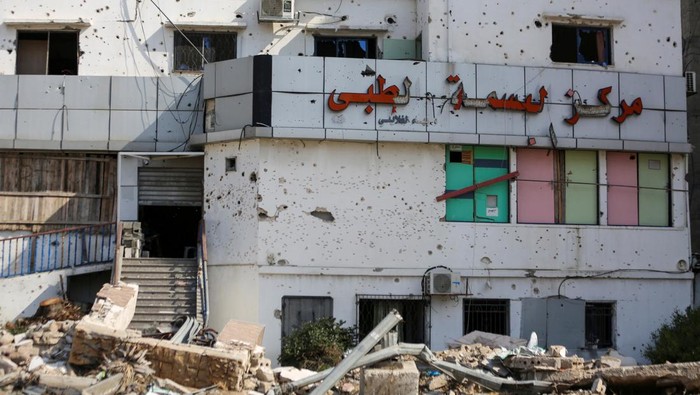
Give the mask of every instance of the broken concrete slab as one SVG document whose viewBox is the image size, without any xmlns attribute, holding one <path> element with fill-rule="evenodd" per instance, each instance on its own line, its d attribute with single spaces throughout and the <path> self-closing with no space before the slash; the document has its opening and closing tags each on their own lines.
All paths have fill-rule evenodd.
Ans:
<svg viewBox="0 0 700 395">
<path fill-rule="evenodd" d="M 59 389 L 70 389 L 81 390 L 90 387 L 99 381 L 93 377 L 87 377 L 69 376 L 61 375 L 43 374 L 39 376 L 39 384 L 50 388 Z"/>
<path fill-rule="evenodd" d="M 122 381 L 124 376 L 121 372 L 117 374 L 109 377 L 87 388 L 82 391 L 81 395 L 112 395 L 118 392 L 121 386 Z"/>
<path fill-rule="evenodd" d="M 262 345 L 263 341 L 265 326 L 260 324 L 234 320 L 229 320 L 217 337 L 217 342 L 223 343 L 225 345 L 249 345 L 252 347 Z"/>
<path fill-rule="evenodd" d="M 101 290 L 98 292 L 90 314 L 80 321 L 90 321 L 94 323 L 105 325 L 113 329 L 120 330 L 126 330 L 133 318 L 135 310 L 138 293 L 138 285 L 132 284 L 121 283 L 117 285 L 104 284 Z"/>
<path fill-rule="evenodd" d="M 7 373 L 13 372 L 18 369 L 18 365 L 8 358 L 3 356 L 0 356 L 0 369 Z"/>
<path fill-rule="evenodd" d="M 284 366 L 286 367 L 279 367 L 272 370 L 280 383 L 288 382 L 294 382 L 317 374 L 318 373 L 307 369 L 297 369 L 299 368 Z"/>
<path fill-rule="evenodd" d="M 360 387 L 360 393 L 367 395 L 400 394 L 407 395 L 419 395 L 419 372 L 414 361 L 393 361 L 388 363 L 378 364 L 371 368 L 364 368 L 361 374 Z"/>
<path fill-rule="evenodd" d="M 586 387 L 591 386 L 596 378 L 602 378 L 609 388 L 613 388 L 629 386 L 638 386 L 642 388 L 653 388 L 659 385 L 666 386 L 681 385 L 689 392 L 700 390 L 700 362 L 667 364 L 631 366 L 616 368 L 610 368 L 579 370 L 570 370 L 555 373 L 549 376 L 548 380 L 562 386 L 565 384 L 571 387 Z"/>
<path fill-rule="evenodd" d="M 513 349 L 518 347 L 527 345 L 527 340 L 487 332 L 477 331 L 473 331 L 454 341 L 447 344 L 452 348 L 458 348 L 462 345 L 468 345 L 477 343 L 494 348 L 502 347 L 508 349 Z"/>
</svg>

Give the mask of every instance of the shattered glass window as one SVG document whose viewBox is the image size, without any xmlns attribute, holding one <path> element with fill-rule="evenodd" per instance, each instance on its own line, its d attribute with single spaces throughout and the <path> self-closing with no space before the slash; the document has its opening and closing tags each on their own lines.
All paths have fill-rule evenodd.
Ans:
<svg viewBox="0 0 700 395">
<path fill-rule="evenodd" d="M 599 27 L 584 27 L 561 25 L 552 25 L 552 43 L 550 57 L 552 61 L 557 62 L 588 64 L 597 64 L 602 66 L 606 66 L 612 64 L 611 51 L 611 32 L 609 28 Z"/>
<path fill-rule="evenodd" d="M 174 49 L 174 61 L 173 66 L 176 71 L 202 71 L 206 62 L 214 62 L 227 60 L 236 58 L 236 42 L 237 36 L 235 32 L 223 32 L 219 33 L 203 32 L 182 32 L 175 32 Z"/>
<path fill-rule="evenodd" d="M 323 37 L 317 36 L 315 39 L 315 45 L 314 56 L 353 58 L 367 58 L 372 59 L 376 58 L 376 39 L 369 37 L 364 38 L 344 37 Z"/>
</svg>

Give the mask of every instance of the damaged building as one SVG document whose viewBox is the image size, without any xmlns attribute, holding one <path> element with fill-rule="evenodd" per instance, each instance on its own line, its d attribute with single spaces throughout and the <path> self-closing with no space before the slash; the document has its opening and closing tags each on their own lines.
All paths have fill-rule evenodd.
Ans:
<svg viewBox="0 0 700 395">
<path fill-rule="evenodd" d="M 110 4 L 5 1 L 0 6 L 0 287 L 0 320 L 31 314 L 41 300 L 63 292 L 80 294 L 98 276 L 139 283 L 140 297 L 132 325 L 144 327 L 182 314 L 195 315 L 217 330 L 232 318 L 265 325 L 265 352 L 272 360 L 279 354 L 282 339 L 303 322 L 330 315 L 346 321 L 365 336 L 392 308 L 400 312 L 399 341 L 427 344 L 436 350 L 474 330 L 527 338 L 536 331 L 542 345 L 563 345 L 582 356 L 610 348 L 639 359 L 652 331 L 693 302 L 693 278 L 688 218 L 686 84 L 682 65 L 680 4 L 647 0 L 531 2 L 526 6 L 479 1 L 464 7 L 454 1 L 368 1 L 248 0 L 199 2 L 126 0 Z"/>
</svg>

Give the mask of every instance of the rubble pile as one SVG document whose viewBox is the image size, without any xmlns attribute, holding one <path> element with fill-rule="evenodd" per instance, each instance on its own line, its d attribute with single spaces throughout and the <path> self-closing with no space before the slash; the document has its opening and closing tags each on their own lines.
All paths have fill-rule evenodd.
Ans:
<svg viewBox="0 0 700 395">
<path fill-rule="evenodd" d="M 273 368 L 261 345 L 264 333 L 264 326 L 231 320 L 219 334 L 210 329 L 203 329 L 186 344 L 177 340 L 142 336 L 140 332 L 128 330 L 139 289 L 134 284 L 105 285 L 99 293 L 90 313 L 76 322 L 77 308 L 60 300 L 46 303 L 37 316 L 7 324 L 0 332 L 0 393 L 35 394 L 155 394 L 226 393 L 256 395 L 306 394 L 329 393 L 344 395 L 367 394 L 411 394 L 555 393 L 604 394 L 632 388 L 661 388 L 668 393 L 700 391 L 700 363 L 630 366 L 630 361 L 613 351 L 588 360 L 572 355 L 562 346 L 551 346 L 546 350 L 539 348 L 533 338 L 529 341 L 480 332 L 469 334 L 455 342 L 450 349 L 434 353 L 423 344 L 387 344 L 362 353 L 354 350 L 347 355 L 347 366 L 328 383 L 322 381 L 331 377 L 339 366 L 320 373 L 292 367 Z"/>
</svg>

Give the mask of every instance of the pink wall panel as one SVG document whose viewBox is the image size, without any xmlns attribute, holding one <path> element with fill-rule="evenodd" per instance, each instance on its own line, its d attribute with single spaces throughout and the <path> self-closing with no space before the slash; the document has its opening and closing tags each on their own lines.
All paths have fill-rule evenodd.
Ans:
<svg viewBox="0 0 700 395">
<path fill-rule="evenodd" d="M 637 164 L 637 155 L 634 153 L 612 152 L 608 152 L 606 161 L 607 163 L 607 173 L 608 193 L 607 199 L 608 221 L 608 225 L 638 225 Z"/>
<path fill-rule="evenodd" d="M 552 181 L 554 177 L 554 171 L 553 162 L 554 154 L 551 150 L 533 149 L 517 149 L 517 169 L 520 173 L 517 182 L 517 201 L 518 223 L 554 223 L 554 191 Z"/>
</svg>

